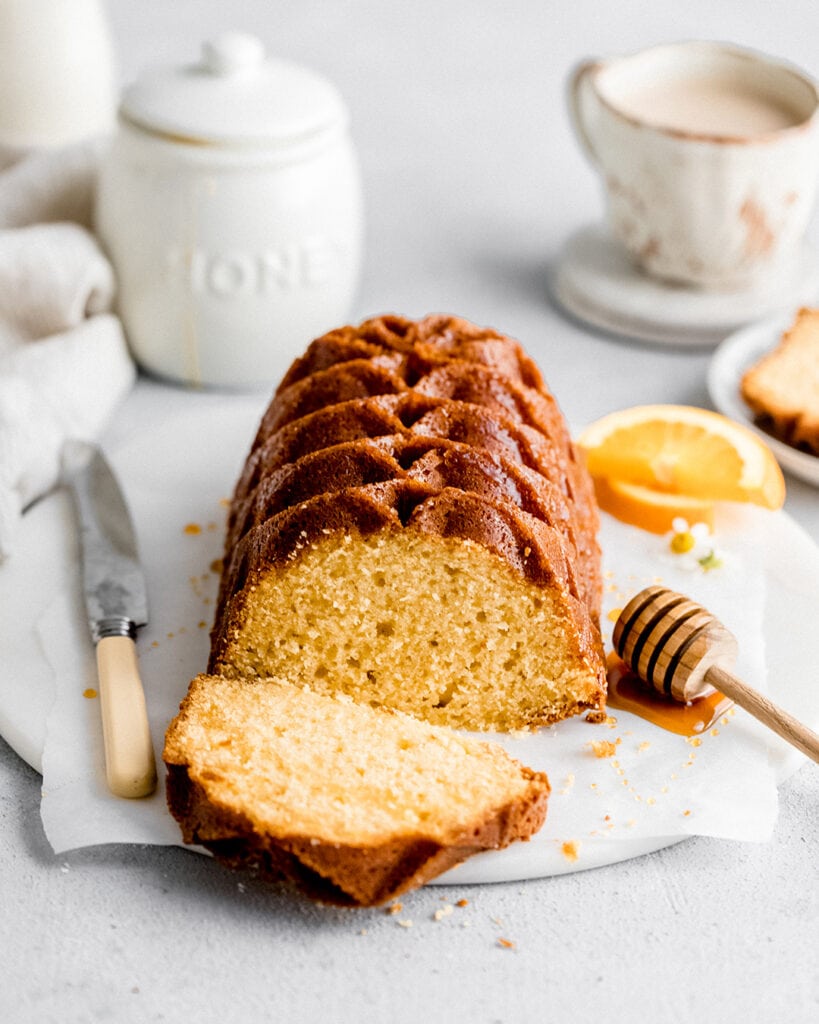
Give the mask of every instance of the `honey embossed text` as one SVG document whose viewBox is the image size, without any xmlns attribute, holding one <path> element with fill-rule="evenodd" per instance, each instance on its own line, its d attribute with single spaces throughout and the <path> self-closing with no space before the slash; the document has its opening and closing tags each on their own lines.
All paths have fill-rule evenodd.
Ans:
<svg viewBox="0 0 819 1024">
<path fill-rule="evenodd" d="M 184 250 L 176 246 L 167 252 L 167 266 L 172 275 L 183 280 L 189 291 L 198 294 L 207 294 L 226 299 L 241 298 L 322 286 L 332 279 L 337 261 L 335 249 L 329 239 L 319 235 L 313 235 L 301 240 L 258 252 L 235 250 L 220 252 L 209 252 L 200 248 Z"/>
</svg>

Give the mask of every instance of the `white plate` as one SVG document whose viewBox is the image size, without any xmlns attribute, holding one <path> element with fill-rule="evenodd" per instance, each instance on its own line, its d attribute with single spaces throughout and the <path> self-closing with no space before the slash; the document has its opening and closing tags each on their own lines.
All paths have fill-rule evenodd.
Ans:
<svg viewBox="0 0 819 1024">
<path fill-rule="evenodd" d="M 69 759 L 69 766 L 43 801 L 45 828 L 62 830 L 58 850 L 100 842 L 179 843 L 178 830 L 165 812 L 162 790 L 150 801 L 114 801 L 104 790 L 97 702 L 81 699 L 84 686 L 93 686 L 93 660 L 79 608 L 76 530 L 69 502 L 59 491 L 27 512 L 14 556 L 0 567 L 0 732 L 25 760 L 40 770 L 48 716 L 52 731 L 46 749 L 53 774 L 55 731 Z M 224 497 L 229 494 L 257 422 L 258 404 L 226 399 L 219 409 L 194 410 L 137 437 L 109 453 L 134 515 L 148 578 L 151 624 L 140 632 L 139 649 L 157 752 L 166 726 L 191 677 L 203 669 L 207 659 L 207 633 L 216 581 L 209 564 L 220 554 Z M 625 813 L 619 814 L 617 833 L 582 832 L 582 854 L 576 861 L 566 855 L 562 840 L 577 838 L 566 823 L 575 812 L 588 816 L 595 791 L 588 781 L 612 774 L 612 765 L 587 753 L 588 740 L 598 737 L 584 721 L 577 719 L 530 736 L 504 739 L 512 754 L 536 768 L 547 768 L 554 787 L 547 827 L 531 842 L 475 857 L 438 881 L 465 883 L 519 880 L 599 867 L 658 849 L 698 832 L 696 821 L 665 832 L 650 821 L 653 833 L 637 835 Z M 819 663 L 814 636 L 815 608 L 819 602 L 819 552 L 807 536 L 783 513 L 772 517 L 773 530 L 765 578 L 770 599 L 764 629 L 772 695 L 808 724 L 819 725 Z M 751 772 L 770 755 L 775 781 L 784 780 L 804 761 L 802 757 L 782 742 L 767 746 L 768 733 L 738 715 L 727 730 L 721 758 L 738 755 Z M 618 733 L 634 762 L 643 726 L 656 752 L 669 734 L 618 711 Z M 717 803 L 719 817 L 730 814 L 731 802 L 722 789 L 722 777 L 707 768 L 709 751 L 701 748 L 700 776 Z M 184 533 L 189 521 L 206 527 L 197 537 Z M 604 807 L 598 801 L 592 813 L 602 824 Z M 90 664 L 88 682 L 83 682 L 83 658 Z M 71 714 L 81 728 L 70 734 Z M 50 713 L 55 689 L 59 694 L 55 712 Z M 676 737 L 687 757 L 692 749 Z M 76 804 L 66 803 L 74 786 Z M 62 594 L 63 615 L 54 594 Z M 54 810 L 62 799 L 62 818 Z"/>
<path fill-rule="evenodd" d="M 742 326 L 786 309 L 809 303 L 819 295 L 819 260 L 807 246 L 803 246 L 789 272 L 749 291 L 721 292 L 689 288 L 656 280 L 640 271 L 624 249 L 602 223 L 581 228 L 567 239 L 559 254 L 552 289 L 557 304 L 580 321 L 618 336 L 666 346 L 683 347 L 713 347 Z"/>
<path fill-rule="evenodd" d="M 746 370 L 775 347 L 784 331 L 792 324 L 795 313 L 789 316 L 773 318 L 739 330 L 724 341 L 716 351 L 709 365 L 707 381 L 711 399 L 720 412 L 750 428 L 770 446 L 782 468 L 814 486 L 819 486 L 819 457 L 798 450 L 778 440 L 756 426 L 752 412 L 742 399 L 740 393 L 740 380 Z"/>
</svg>

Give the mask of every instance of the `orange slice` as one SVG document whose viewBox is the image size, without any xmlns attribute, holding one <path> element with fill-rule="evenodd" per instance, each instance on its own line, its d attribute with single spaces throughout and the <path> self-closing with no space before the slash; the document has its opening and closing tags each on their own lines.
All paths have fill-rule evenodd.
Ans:
<svg viewBox="0 0 819 1024">
<path fill-rule="evenodd" d="M 688 524 L 703 523 L 713 530 L 714 514 L 714 503 L 704 498 L 695 498 L 658 491 L 641 486 L 603 478 L 595 478 L 594 483 L 598 503 L 601 509 L 619 520 L 657 534 L 664 534 L 672 531 L 675 518 L 684 518 Z"/>
<path fill-rule="evenodd" d="M 784 479 L 771 450 L 750 430 L 719 414 L 695 407 L 670 405 L 651 405 L 630 408 L 605 416 L 586 429 L 578 440 L 593 478 L 647 488 L 653 491 L 695 499 L 749 502 L 773 509 L 781 507 L 785 497 Z M 657 507 L 653 498 L 649 503 Z"/>
</svg>

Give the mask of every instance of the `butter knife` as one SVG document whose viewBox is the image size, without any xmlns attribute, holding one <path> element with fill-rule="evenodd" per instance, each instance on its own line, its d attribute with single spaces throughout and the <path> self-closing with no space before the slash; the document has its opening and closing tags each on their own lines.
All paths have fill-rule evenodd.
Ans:
<svg viewBox="0 0 819 1024">
<path fill-rule="evenodd" d="M 150 795 L 156 788 L 157 774 L 144 693 L 140 677 L 135 644 L 136 630 L 148 622 L 146 585 L 138 557 L 136 535 L 119 483 L 98 446 L 72 439 L 64 444 L 62 452 L 62 476 L 71 493 L 79 521 L 82 561 L 83 589 L 91 636 L 96 652 L 107 781 L 110 791 L 119 797 L 136 798 Z"/>
</svg>

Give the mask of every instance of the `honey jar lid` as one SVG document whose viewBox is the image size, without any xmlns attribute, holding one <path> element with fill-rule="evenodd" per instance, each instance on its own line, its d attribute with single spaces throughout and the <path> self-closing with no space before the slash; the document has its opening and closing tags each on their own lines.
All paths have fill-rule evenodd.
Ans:
<svg viewBox="0 0 819 1024">
<path fill-rule="evenodd" d="M 261 39 L 244 33 L 228 32 L 204 43 L 199 62 L 181 66 L 162 66 L 147 70 L 123 94 L 120 109 L 121 117 L 146 130 L 182 142 L 229 145 L 256 144 L 285 145 L 327 132 L 347 124 L 346 106 L 335 86 L 317 73 L 296 64 L 268 57 Z"/>
</svg>

